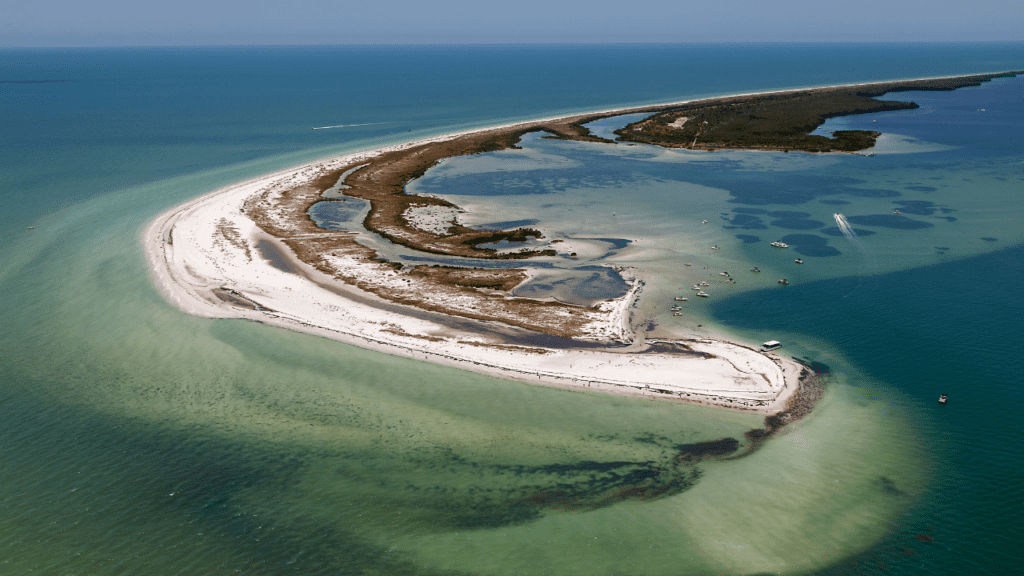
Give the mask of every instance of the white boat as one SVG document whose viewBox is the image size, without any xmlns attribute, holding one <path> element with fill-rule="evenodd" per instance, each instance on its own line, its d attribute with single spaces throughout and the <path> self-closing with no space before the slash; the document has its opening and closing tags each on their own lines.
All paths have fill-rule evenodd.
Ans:
<svg viewBox="0 0 1024 576">
<path fill-rule="evenodd" d="M 781 347 L 781 342 L 772 340 L 774 341 L 768 341 L 763 343 L 761 347 L 761 351 L 769 351 L 777 349 Z"/>
<path fill-rule="evenodd" d="M 790 247 L 786 243 L 779 241 L 775 241 L 770 243 L 772 246 L 780 248 L 786 248 Z"/>
<path fill-rule="evenodd" d="M 673 316 L 682 316 L 682 313 L 678 311 L 674 312 L 673 311 Z"/>
<path fill-rule="evenodd" d="M 674 300 L 677 301 L 688 301 L 688 298 L 684 297 L 675 297 Z"/>
<path fill-rule="evenodd" d="M 728 272 L 720 272 L 719 274 L 720 276 L 724 276 L 728 277 L 729 276 Z"/>
<path fill-rule="evenodd" d="M 691 289 L 699 291 L 700 289 L 701 291 L 701 286 L 699 285 L 695 285 L 691 286 Z"/>
<path fill-rule="evenodd" d="M 799 264 L 803 264 L 805 262 L 801 259 L 797 259 L 796 258 L 795 263 Z"/>
<path fill-rule="evenodd" d="M 710 248 L 713 250 L 717 250 L 721 249 L 716 245 L 714 245 Z"/>
<path fill-rule="evenodd" d="M 705 292 L 701 291 L 696 293 L 696 295 L 700 297 L 705 297 L 705 298 L 709 297 L 709 294 Z"/>
<path fill-rule="evenodd" d="M 710 285 L 709 284 L 707 281 L 703 281 L 698 284 L 698 286 L 706 287 Z"/>
</svg>

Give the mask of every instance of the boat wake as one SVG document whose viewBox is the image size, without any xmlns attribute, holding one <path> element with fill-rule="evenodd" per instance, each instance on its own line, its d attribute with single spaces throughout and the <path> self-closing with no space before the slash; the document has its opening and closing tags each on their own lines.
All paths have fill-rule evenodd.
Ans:
<svg viewBox="0 0 1024 576">
<path fill-rule="evenodd" d="M 839 229 L 846 238 L 858 248 L 863 253 L 866 249 L 854 230 L 843 215 L 839 213 L 834 213 L 833 216 Z"/>
<path fill-rule="evenodd" d="M 862 288 L 863 277 L 869 274 L 875 267 L 875 260 L 873 255 L 868 251 L 866 247 L 847 220 L 845 216 L 839 213 L 834 213 L 833 216 L 841 233 L 848 239 L 864 257 L 862 263 L 857 286 L 851 293 L 844 296 L 844 298 L 849 296 Z"/>
<path fill-rule="evenodd" d="M 353 127 L 373 125 L 389 124 L 392 122 L 379 122 L 375 123 L 366 123 L 360 124 L 340 125 L 328 126 L 316 127 L 312 127 L 312 130 L 317 130 L 337 128 Z"/>
</svg>

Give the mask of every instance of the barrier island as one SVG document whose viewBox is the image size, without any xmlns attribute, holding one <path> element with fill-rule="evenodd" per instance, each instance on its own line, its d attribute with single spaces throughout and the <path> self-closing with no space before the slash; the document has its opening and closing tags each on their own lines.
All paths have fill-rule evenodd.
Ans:
<svg viewBox="0 0 1024 576">
<path fill-rule="evenodd" d="M 744 343 L 695 337 L 672 341 L 646 340 L 630 310 L 643 286 L 643 270 L 615 269 L 630 285 L 625 295 L 586 306 L 513 296 L 512 289 L 531 279 L 530 259 L 562 255 L 553 242 L 544 247 L 499 250 L 487 244 L 519 245 L 545 237 L 542 230 L 525 227 L 509 230 L 479 230 L 458 224 L 459 206 L 441 198 L 406 193 L 406 186 L 446 158 L 512 149 L 525 134 L 541 132 L 548 138 L 621 145 L 590 133 L 585 124 L 605 118 L 642 113 L 649 115 L 618 130 L 619 141 L 698 150 L 735 149 L 815 152 L 853 152 L 871 148 L 878 132 L 841 130 L 831 138 L 809 134 L 830 117 L 917 108 L 915 103 L 876 100 L 881 94 L 914 90 L 952 90 L 1019 73 L 991 74 L 762 93 L 605 111 L 519 123 L 443 136 L 325 160 L 227 187 L 160 214 L 145 230 L 143 241 L 155 278 L 170 301 L 187 312 L 205 317 L 234 317 L 283 326 L 394 354 L 517 380 L 569 388 L 666 399 L 771 414 L 776 425 L 805 414 L 819 394 L 812 371 L 791 359 Z M 387 260 L 356 239 L 367 231 L 421 253 L 447 257 L 523 261 L 523 266 L 490 268 L 447 265 L 405 265 Z M 316 225 L 308 211 L 318 202 L 342 202 L 355 197 L 369 203 L 360 231 L 329 230 Z"/>
</svg>

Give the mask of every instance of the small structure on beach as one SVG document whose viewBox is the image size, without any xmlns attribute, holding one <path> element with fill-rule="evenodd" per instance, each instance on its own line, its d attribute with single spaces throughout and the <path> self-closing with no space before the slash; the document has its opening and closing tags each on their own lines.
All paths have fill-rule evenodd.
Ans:
<svg viewBox="0 0 1024 576">
<path fill-rule="evenodd" d="M 781 347 L 781 342 L 773 340 L 769 341 L 763 343 L 761 347 L 761 351 L 768 351 L 775 350 Z"/>
</svg>

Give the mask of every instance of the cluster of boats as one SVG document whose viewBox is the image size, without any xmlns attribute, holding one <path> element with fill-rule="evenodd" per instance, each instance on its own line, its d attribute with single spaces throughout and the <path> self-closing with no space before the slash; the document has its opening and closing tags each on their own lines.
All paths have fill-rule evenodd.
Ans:
<svg viewBox="0 0 1024 576">
<path fill-rule="evenodd" d="M 704 281 L 697 284 L 692 285 L 690 288 L 697 291 L 696 296 L 707 298 L 709 294 L 703 291 L 703 288 L 709 286 L 709 282 Z"/>
<path fill-rule="evenodd" d="M 692 286 L 691 289 L 696 291 L 696 296 L 706 298 L 711 296 L 703 289 L 710 285 L 706 280 Z M 719 275 L 726 278 L 726 283 L 736 283 L 727 271 L 720 271 Z M 784 242 L 780 241 L 772 241 L 771 246 L 779 248 L 789 248 L 790 246 Z M 674 316 L 682 316 L 681 306 L 674 305 L 670 308 Z M 783 285 L 788 285 L 789 281 L 784 278 L 778 280 L 778 284 Z M 674 300 L 684 302 L 689 299 L 685 297 L 675 297 Z M 755 273 L 759 273 L 762 271 L 756 266 L 749 270 Z M 800 264 L 804 263 L 803 259 L 796 258 L 795 263 Z M 720 246 L 714 245 L 710 248 L 714 250 L 719 250 Z M 684 266 L 691 266 L 691 263 L 687 262 Z M 706 220 L 701 223 L 707 223 Z"/>
</svg>

